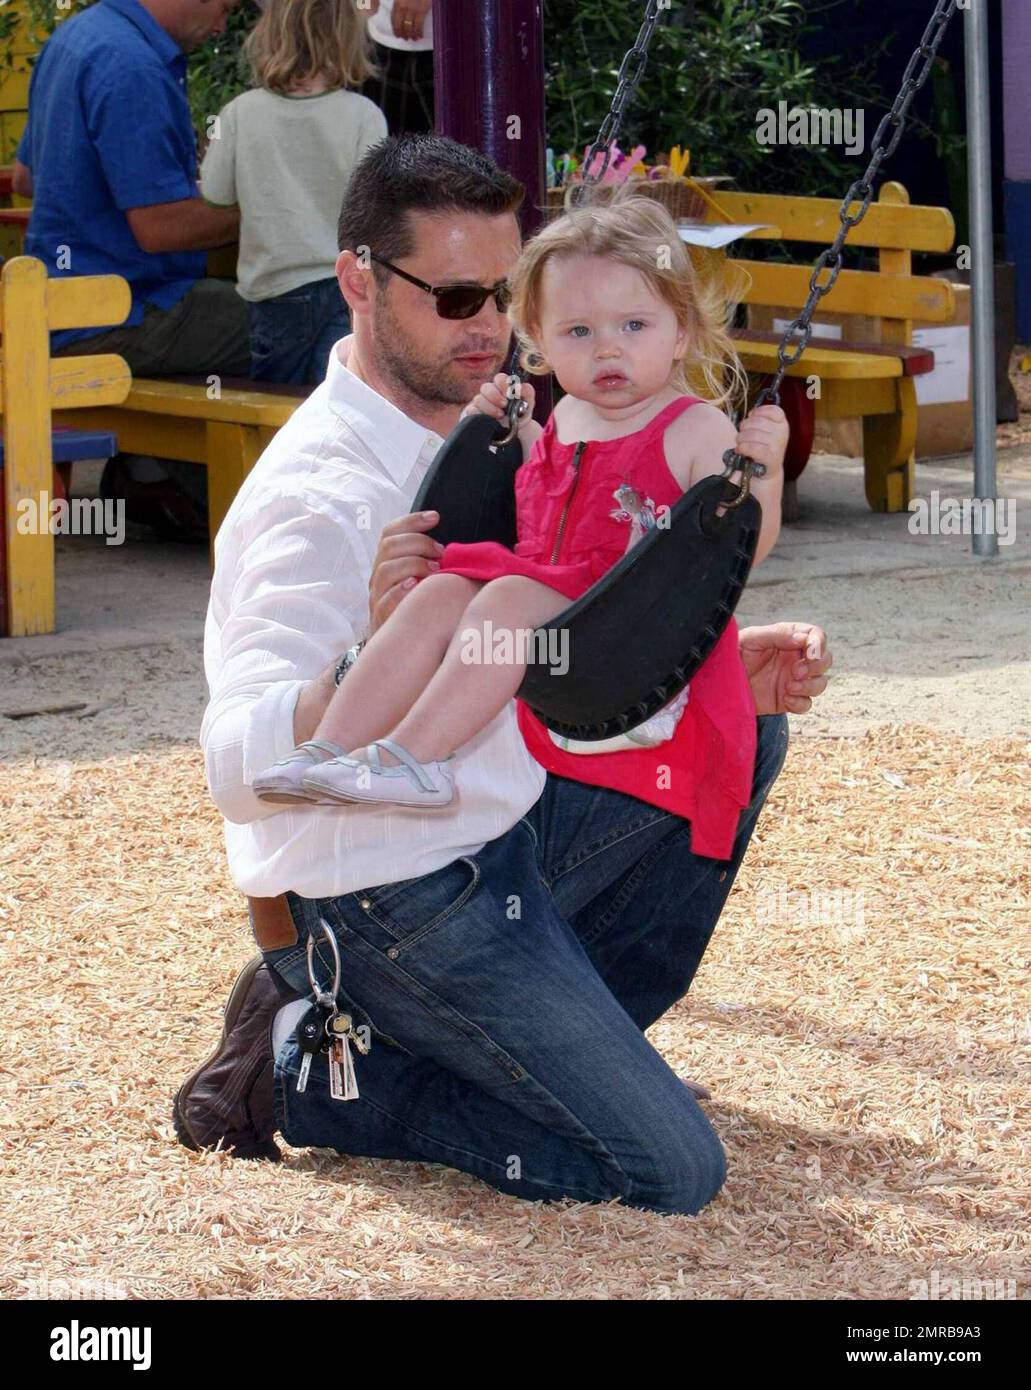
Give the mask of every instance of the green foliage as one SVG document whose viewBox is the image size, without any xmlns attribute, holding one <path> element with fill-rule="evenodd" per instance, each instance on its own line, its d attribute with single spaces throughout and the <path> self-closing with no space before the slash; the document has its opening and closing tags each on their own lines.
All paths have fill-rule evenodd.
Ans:
<svg viewBox="0 0 1031 1390">
<path fill-rule="evenodd" d="M 235 96 L 250 86 L 250 73 L 241 51 L 244 39 L 257 18 L 257 11 L 247 4 L 230 14 L 225 34 L 218 36 L 191 55 L 189 62 L 188 93 L 195 126 L 201 133 L 205 132 L 207 117 L 215 115 Z"/>
<path fill-rule="evenodd" d="M 757 111 L 784 101 L 790 106 L 863 107 L 877 96 L 870 76 L 873 54 L 861 65 L 852 52 L 840 64 L 804 62 L 798 44 L 806 28 L 806 12 L 799 0 L 697 0 L 693 6 L 676 0 L 655 33 L 638 97 L 627 107 L 619 142 L 622 150 L 644 142 L 649 156 L 677 145 L 691 149 L 691 171 L 697 174 L 730 173 L 743 188 L 816 194 L 839 189 L 843 178 L 841 150 L 760 145 L 755 138 Z M 556 151 L 570 147 L 580 156 L 598 129 L 616 90 L 619 62 L 639 30 L 644 6 L 627 0 L 544 0 L 549 141 Z M 846 0 L 831 0 L 823 9 L 829 23 Z"/>
<path fill-rule="evenodd" d="M 848 13 L 859 0 L 826 0 L 821 4 L 796 0 L 693 0 L 674 0 L 660 19 L 638 95 L 628 107 L 619 138 L 623 150 L 643 142 L 650 157 L 677 144 L 691 148 L 693 173 L 730 173 L 741 187 L 811 194 L 836 193 L 858 172 L 858 160 L 847 159 L 841 150 L 798 146 L 760 146 L 755 138 L 757 112 L 785 100 L 790 107 L 866 108 L 866 134 L 871 136 L 886 102 L 871 76 L 875 54 L 857 55 L 847 49 L 837 61 L 808 62 L 801 57 L 800 41 L 815 19 L 847 29 Z M 569 148 L 579 155 L 594 136 L 612 101 L 621 59 L 636 37 L 644 11 L 643 0 L 544 0 L 548 142 L 558 154 Z M 247 4 L 231 15 L 226 33 L 190 55 L 189 94 L 196 128 L 203 136 L 206 121 L 249 84 L 240 57 L 241 44 L 258 11 Z M 27 0 L 40 43 L 61 19 L 94 1 L 66 0 L 68 9 L 55 9 L 54 0 Z M 952 133 L 934 132 L 942 155 L 956 138 Z"/>
</svg>

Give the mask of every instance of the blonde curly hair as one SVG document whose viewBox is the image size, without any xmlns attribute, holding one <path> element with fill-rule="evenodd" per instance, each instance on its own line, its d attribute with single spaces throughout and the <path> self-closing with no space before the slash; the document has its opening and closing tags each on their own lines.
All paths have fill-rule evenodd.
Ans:
<svg viewBox="0 0 1031 1390">
<path fill-rule="evenodd" d="M 669 381 L 685 394 L 696 394 L 727 410 L 744 404 L 747 394 L 747 376 L 738 359 L 728 330 L 735 306 L 728 302 L 726 278 L 711 270 L 700 274 L 668 211 L 655 200 L 617 187 L 611 195 L 571 207 L 567 196 L 567 210 L 529 239 L 508 279 L 513 296 L 509 313 L 517 338 L 520 363 L 527 372 L 540 376 L 550 370 L 538 343 L 541 329 L 541 289 L 544 267 L 552 258 L 605 257 L 640 271 L 656 295 L 672 308 L 679 325 L 688 332 L 688 343 L 684 356 L 672 364 Z"/>
</svg>

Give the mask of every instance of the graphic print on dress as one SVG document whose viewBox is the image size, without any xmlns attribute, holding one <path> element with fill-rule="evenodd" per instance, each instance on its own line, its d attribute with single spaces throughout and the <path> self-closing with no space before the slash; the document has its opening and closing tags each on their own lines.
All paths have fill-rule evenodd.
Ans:
<svg viewBox="0 0 1031 1390">
<path fill-rule="evenodd" d="M 656 526 L 655 501 L 650 497 L 642 500 L 640 495 L 634 487 L 625 481 L 610 495 L 620 505 L 609 512 L 609 516 L 617 522 L 630 522 L 630 530 L 627 551 L 646 535 L 645 534 Z"/>
<path fill-rule="evenodd" d="M 689 699 L 689 683 L 670 701 L 646 721 L 624 734 L 596 742 L 575 740 L 548 730 L 551 739 L 562 751 L 585 755 L 624 751 L 638 751 L 659 746 L 672 739 Z M 630 483 L 624 481 L 610 494 L 619 506 L 608 513 L 610 517 L 620 523 L 630 523 L 627 551 L 657 525 L 655 501 L 650 497 L 643 499 Z"/>
</svg>

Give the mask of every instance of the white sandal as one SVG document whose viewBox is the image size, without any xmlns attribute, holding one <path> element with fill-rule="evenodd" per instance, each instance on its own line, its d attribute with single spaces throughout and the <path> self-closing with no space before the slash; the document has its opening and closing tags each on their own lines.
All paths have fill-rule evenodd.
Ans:
<svg viewBox="0 0 1031 1390">
<path fill-rule="evenodd" d="M 303 778 L 303 786 L 322 795 L 342 800 L 392 804 L 421 808 L 443 807 L 451 804 L 456 795 L 451 767 L 453 756 L 443 760 L 421 763 L 399 744 L 387 737 L 370 743 L 368 761 L 345 757 L 332 759 L 309 769 Z M 383 766 L 379 751 L 381 747 L 399 759 L 397 766 Z"/>
<path fill-rule="evenodd" d="M 301 744 L 289 755 L 261 773 L 252 783 L 252 789 L 261 800 L 278 804 L 335 804 L 340 797 L 324 798 L 303 785 L 303 777 L 317 764 L 330 759 L 346 759 L 346 751 L 337 744 L 326 740 L 311 740 Z"/>
</svg>

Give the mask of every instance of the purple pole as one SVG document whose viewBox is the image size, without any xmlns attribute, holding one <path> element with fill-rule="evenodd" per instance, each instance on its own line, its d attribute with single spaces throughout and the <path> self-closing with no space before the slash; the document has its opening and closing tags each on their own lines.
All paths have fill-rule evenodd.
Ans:
<svg viewBox="0 0 1031 1390">
<path fill-rule="evenodd" d="M 1023 0 L 1003 0 L 1002 17 L 1002 69 L 1004 114 L 1005 178 L 1012 180 L 1031 180 L 1031 89 L 1026 81 L 1031 59 L 1031 14 Z"/>
<path fill-rule="evenodd" d="M 1025 0 L 1002 0 L 1002 73 L 1004 120 L 1004 195 L 1007 257 L 1016 264 L 1017 328 L 1020 341 L 1031 340 L 1031 133 L 1031 90 L 1027 78 L 1031 54 L 1031 14 Z"/>
<path fill-rule="evenodd" d="M 478 150 L 522 183 L 527 192 L 520 216 L 523 238 L 529 237 L 544 220 L 545 192 L 545 125 L 542 0 L 433 0 L 435 131 Z M 551 408 L 550 377 L 533 378 L 537 393 L 536 417 L 545 419 Z"/>
<path fill-rule="evenodd" d="M 542 0 L 433 0 L 435 114 L 436 132 L 480 150 L 522 183 L 528 192 L 521 219 L 524 238 L 530 235 L 542 221 L 545 192 L 545 128 Z"/>
</svg>

